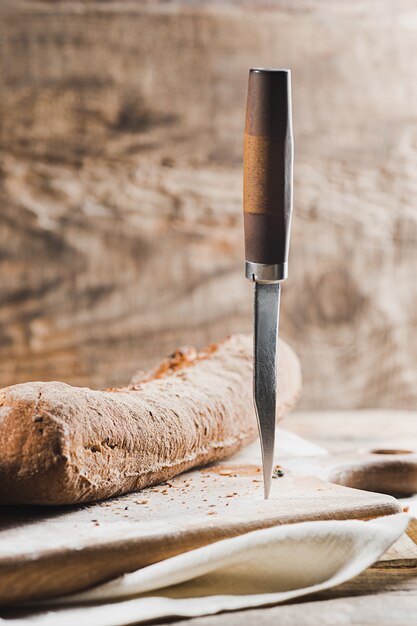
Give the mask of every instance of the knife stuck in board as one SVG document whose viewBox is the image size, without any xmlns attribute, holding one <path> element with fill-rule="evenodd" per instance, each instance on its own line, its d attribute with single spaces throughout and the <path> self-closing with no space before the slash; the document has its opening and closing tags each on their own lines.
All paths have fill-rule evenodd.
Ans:
<svg viewBox="0 0 417 626">
<path fill-rule="evenodd" d="M 292 192 L 293 148 L 291 102 L 291 75 L 288 69 L 254 68 L 249 71 L 249 78 L 244 141 L 244 190 L 243 199 L 245 242 L 246 277 L 255 283 L 254 304 L 254 401 L 258 424 L 262 451 L 265 500 L 269 497 L 274 459 L 275 426 L 276 422 L 277 352 L 280 294 L 280 283 L 287 278 L 289 240 L 292 208 Z"/>
</svg>

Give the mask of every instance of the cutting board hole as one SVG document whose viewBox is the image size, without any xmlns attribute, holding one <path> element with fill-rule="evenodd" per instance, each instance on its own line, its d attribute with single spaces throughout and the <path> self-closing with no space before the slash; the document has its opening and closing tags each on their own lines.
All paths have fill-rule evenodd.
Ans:
<svg viewBox="0 0 417 626">
<path fill-rule="evenodd" d="M 387 455 L 398 455 L 411 454 L 414 452 L 410 450 L 400 449 L 375 449 L 370 451 L 372 454 Z"/>
</svg>

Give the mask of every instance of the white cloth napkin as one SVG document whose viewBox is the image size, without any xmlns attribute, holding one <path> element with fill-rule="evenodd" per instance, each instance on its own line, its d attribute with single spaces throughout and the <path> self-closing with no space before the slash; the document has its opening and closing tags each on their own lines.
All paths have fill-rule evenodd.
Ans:
<svg viewBox="0 0 417 626">
<path fill-rule="evenodd" d="M 24 618 L 1 620 L 11 626 L 123 626 L 171 616 L 186 617 L 207 615 L 225 611 L 275 604 L 340 584 L 359 574 L 378 559 L 407 529 L 410 519 L 405 513 L 368 521 L 327 521 L 307 522 L 264 529 L 221 541 L 166 560 L 126 575 L 88 591 L 57 600 L 49 611 L 33 613 Z"/>
</svg>

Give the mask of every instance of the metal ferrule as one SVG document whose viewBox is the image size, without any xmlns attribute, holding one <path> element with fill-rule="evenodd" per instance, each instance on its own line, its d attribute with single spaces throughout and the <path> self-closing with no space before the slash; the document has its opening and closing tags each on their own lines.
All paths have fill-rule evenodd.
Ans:
<svg viewBox="0 0 417 626">
<path fill-rule="evenodd" d="M 276 264 L 265 264 L 250 262 L 246 261 L 245 268 L 245 274 L 248 279 L 255 282 L 266 284 L 282 282 L 288 277 L 288 263 Z"/>
</svg>

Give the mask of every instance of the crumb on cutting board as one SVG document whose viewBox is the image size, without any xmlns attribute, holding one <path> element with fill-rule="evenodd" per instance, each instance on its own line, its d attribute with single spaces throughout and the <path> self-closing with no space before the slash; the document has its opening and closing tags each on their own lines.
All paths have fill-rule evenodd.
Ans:
<svg viewBox="0 0 417 626">
<path fill-rule="evenodd" d="M 272 476 L 272 478 L 279 478 L 284 476 L 285 474 L 280 465 L 276 465 L 274 468 Z"/>
</svg>

